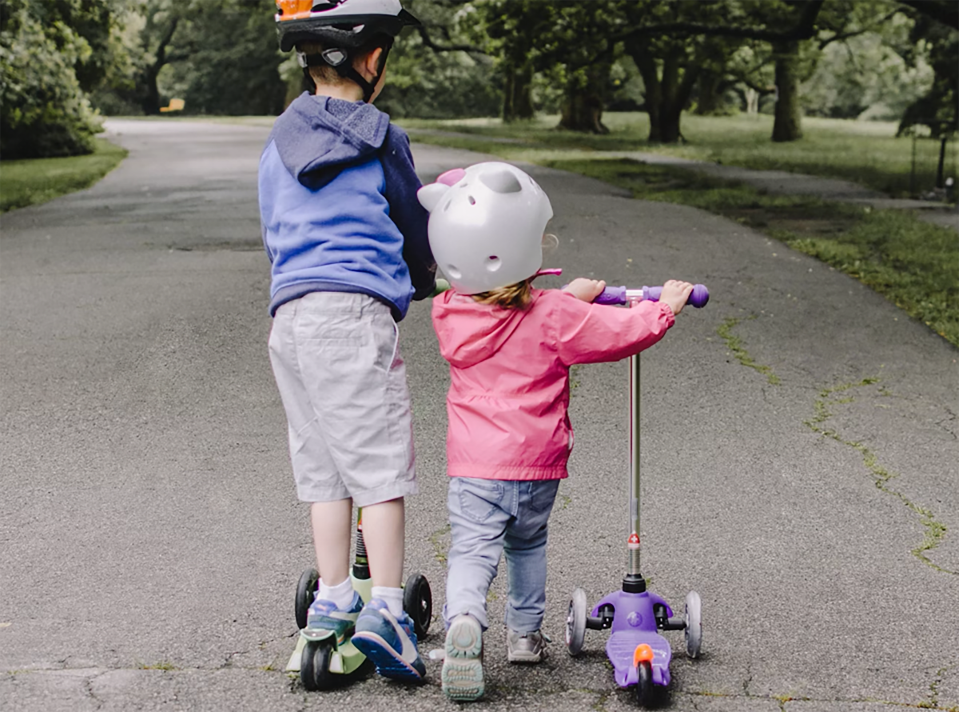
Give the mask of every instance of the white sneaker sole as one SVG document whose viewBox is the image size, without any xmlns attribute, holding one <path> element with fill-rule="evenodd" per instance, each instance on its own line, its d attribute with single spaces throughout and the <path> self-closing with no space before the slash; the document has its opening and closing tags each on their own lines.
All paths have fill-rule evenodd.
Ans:
<svg viewBox="0 0 959 712">
<path fill-rule="evenodd" d="M 479 699 L 485 692 L 482 664 L 482 631 L 478 622 L 468 616 L 455 619 L 447 634 L 445 645 L 445 658 L 442 670 L 442 685 L 444 693 L 452 700 L 461 701 L 473 701 Z"/>
</svg>

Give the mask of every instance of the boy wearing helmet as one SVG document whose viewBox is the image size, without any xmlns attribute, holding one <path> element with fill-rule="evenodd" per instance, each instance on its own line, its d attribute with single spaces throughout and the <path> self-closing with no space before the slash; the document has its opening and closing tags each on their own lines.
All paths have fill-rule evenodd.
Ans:
<svg viewBox="0 0 959 712">
<path fill-rule="evenodd" d="M 416 492 L 410 403 L 396 323 L 404 317 L 412 300 L 428 297 L 435 287 L 435 267 L 426 232 L 428 215 L 414 197 L 420 184 L 414 170 L 407 135 L 372 105 L 382 86 L 386 56 L 397 32 L 416 21 L 394 0 L 277 0 L 277 26 L 282 50 L 296 49 L 301 65 L 315 85 L 315 94 L 304 93 L 278 118 L 260 160 L 258 187 L 264 244 L 272 265 L 270 359 L 287 416 L 291 458 L 299 500 L 311 503 L 311 521 L 321 583 L 308 613 L 307 633 L 333 631 L 341 641 L 353 631 L 352 643 L 374 662 L 380 675 L 417 682 L 425 676 L 412 621 L 404 611 L 401 585 L 404 556 L 404 497 Z M 365 607 L 351 585 L 349 562 L 353 504 L 363 508 L 364 535 L 373 579 L 372 598 Z"/>
<path fill-rule="evenodd" d="M 653 345 L 662 338 L 692 293 L 691 283 L 666 281 L 659 302 L 642 302 L 629 310 L 591 304 L 606 286 L 602 281 L 575 279 L 563 291 L 534 289 L 531 283 L 542 267 L 542 234 L 553 213 L 548 197 L 529 175 L 509 164 L 490 162 L 448 172 L 417 193 L 422 204 L 430 211 L 429 238 L 434 255 L 453 288 L 433 300 L 432 317 L 442 356 L 450 363 L 451 381 L 447 399 L 449 422 L 447 445 L 451 538 L 444 619 L 448 629 L 441 685 L 450 698 L 467 702 L 483 695 L 482 632 L 488 628 L 486 596 L 503 552 L 509 572 L 509 592 L 505 616 L 509 662 L 538 664 L 545 656 L 545 636 L 539 631 L 545 611 L 547 525 L 560 480 L 567 477 L 567 461 L 574 442 L 568 413 L 570 365 L 621 360 Z"/>
</svg>

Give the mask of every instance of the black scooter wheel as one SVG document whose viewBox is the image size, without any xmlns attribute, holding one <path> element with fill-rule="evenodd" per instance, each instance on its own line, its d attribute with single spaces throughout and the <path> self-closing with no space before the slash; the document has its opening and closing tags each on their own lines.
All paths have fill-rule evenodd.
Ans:
<svg viewBox="0 0 959 712">
<path fill-rule="evenodd" d="M 634 687 L 634 691 L 636 702 L 641 706 L 648 707 L 652 701 L 654 685 L 652 681 L 651 666 L 649 662 L 644 661 L 639 663 L 637 670 L 637 682 Z"/>
<path fill-rule="evenodd" d="M 421 574 L 417 573 L 410 576 L 405 583 L 403 607 L 414 623 L 414 630 L 419 640 L 425 637 L 430 627 L 432 616 L 432 593 L 428 580 Z"/>
<path fill-rule="evenodd" d="M 305 689 L 309 691 L 322 691 L 331 689 L 335 682 L 335 674 L 329 671 L 333 650 L 333 644 L 327 640 L 322 642 L 308 642 L 301 653 L 300 678 Z"/>
<path fill-rule="evenodd" d="M 313 568 L 305 570 L 301 575 L 297 587 L 295 603 L 295 618 L 298 629 L 304 629 L 307 624 L 308 610 L 314 599 L 319 579 L 319 573 Z"/>
</svg>

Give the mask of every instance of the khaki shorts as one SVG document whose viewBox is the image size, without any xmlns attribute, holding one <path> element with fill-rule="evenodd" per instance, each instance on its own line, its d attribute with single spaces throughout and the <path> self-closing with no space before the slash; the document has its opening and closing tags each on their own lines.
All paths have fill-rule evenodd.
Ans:
<svg viewBox="0 0 959 712">
<path fill-rule="evenodd" d="M 288 419 L 290 452 L 299 500 L 310 502 L 332 501 L 350 498 L 361 508 L 416 493 L 411 408 L 404 363 L 398 351 L 398 328 L 387 305 L 369 296 L 355 293 L 315 292 L 284 304 L 276 311 L 269 341 L 270 357 L 279 391 Z"/>
</svg>

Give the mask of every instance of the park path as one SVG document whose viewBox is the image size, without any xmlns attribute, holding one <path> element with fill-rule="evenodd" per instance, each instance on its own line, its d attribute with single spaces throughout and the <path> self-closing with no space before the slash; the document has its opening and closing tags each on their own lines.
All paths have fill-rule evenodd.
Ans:
<svg viewBox="0 0 959 712">
<path fill-rule="evenodd" d="M 110 121 L 107 128 L 131 155 L 92 189 L 4 215 L 0 242 L 0 434 L 0 711 L 237 710 L 456 710 L 442 695 L 435 662 L 426 686 L 412 691 L 373 677 L 328 694 L 308 694 L 281 670 L 295 642 L 292 603 L 296 578 L 311 561 L 306 511 L 295 500 L 285 443 L 285 424 L 266 355 L 268 264 L 261 250 L 256 205 L 256 164 L 268 128 L 194 122 Z M 690 662 L 674 633 L 673 691 L 663 707 L 684 712 L 889 712 L 909 707 L 959 707 L 959 605 L 958 351 L 859 283 L 750 229 L 690 207 L 631 200 L 617 188 L 577 175 L 529 166 L 552 200 L 560 245 L 546 265 L 635 287 L 677 276 L 708 284 L 713 298 L 705 309 L 684 311 L 667 339 L 643 355 L 643 567 L 654 589 L 679 608 L 689 588 L 703 595 L 704 657 Z M 568 593 L 582 585 L 591 604 L 618 586 L 626 561 L 626 370 L 622 363 L 574 368 L 571 412 L 577 442 L 551 523 L 546 632 L 554 639 L 550 660 L 531 669 L 507 666 L 502 628 L 495 624 L 486 637 L 487 698 L 472 709 L 566 712 L 634 710 L 630 696 L 615 687 L 603 653 L 605 634 L 589 632 L 584 657 L 570 660 L 562 647 Z M 420 494 L 409 502 L 407 570 L 426 573 L 440 607 L 447 540 L 443 459 L 447 373 L 431 330 L 427 305 L 417 304 L 400 327 L 413 397 Z M 413 151 L 423 180 L 484 156 L 416 144 Z M 505 570 L 489 595 L 494 622 L 505 596 Z M 436 622 L 423 648 L 440 647 L 443 635 Z"/>
<path fill-rule="evenodd" d="M 743 183 L 772 194 L 810 196 L 825 200 L 863 204 L 879 209 L 915 210 L 922 220 L 959 231 L 959 206 L 949 207 L 937 202 L 911 199 L 892 198 L 880 192 L 851 181 L 777 170 L 760 170 L 640 151 L 603 151 L 601 156 L 611 158 L 624 158 L 651 165 L 660 165 L 698 172 L 717 178 Z M 429 129 L 416 129 L 411 131 L 412 135 L 423 134 L 476 139 L 476 134 Z M 482 137 L 492 143 L 526 144 L 522 139 Z M 570 156 L 581 155 L 585 158 L 595 157 L 597 152 L 569 151 Z"/>
</svg>

